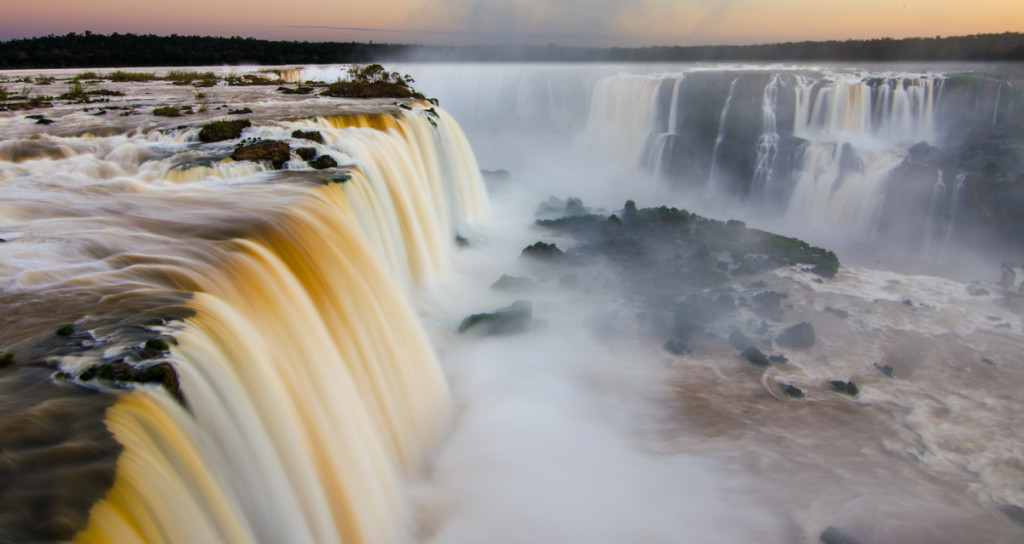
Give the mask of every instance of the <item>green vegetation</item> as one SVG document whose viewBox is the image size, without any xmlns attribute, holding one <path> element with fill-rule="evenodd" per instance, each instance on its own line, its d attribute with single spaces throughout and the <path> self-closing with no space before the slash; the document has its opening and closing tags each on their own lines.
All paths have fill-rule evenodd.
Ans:
<svg viewBox="0 0 1024 544">
<path fill-rule="evenodd" d="M 211 87 L 217 84 L 221 80 L 212 72 L 176 71 L 172 71 L 162 78 L 176 85 L 192 85 L 198 87 Z"/>
<path fill-rule="evenodd" d="M 154 116 L 171 117 L 178 117 L 183 114 L 182 110 L 177 106 L 165 106 L 154 108 L 152 113 Z M 191 113 L 191 109 L 187 112 Z"/>
<path fill-rule="evenodd" d="M 102 78 L 95 72 L 89 71 L 87 72 L 83 72 L 76 75 L 72 78 L 71 82 L 78 82 L 88 80 L 98 80 Z"/>
<path fill-rule="evenodd" d="M 127 72 L 119 70 L 108 74 L 107 79 L 113 82 L 146 82 L 158 79 L 156 75 L 152 73 L 142 72 Z"/>
<path fill-rule="evenodd" d="M 102 35 L 87 33 L 11 40 L 0 43 L 0 68 L 171 66 L 204 66 L 226 64 L 252 64 L 276 65 L 383 62 L 406 57 L 413 52 L 425 60 L 473 61 L 652 62 L 719 61 L 811 61 L 1024 60 L 1024 33 L 1014 32 L 953 37 L 802 42 L 737 46 L 720 45 L 683 47 L 595 48 L 550 45 L 509 48 L 500 46 L 420 46 L 382 43 L 269 41 L 237 37 L 228 38 L 172 35 L 168 36 L 121 34 Z"/>
<path fill-rule="evenodd" d="M 79 102 L 88 102 L 89 100 L 86 94 L 83 86 L 80 81 L 74 81 L 65 93 L 63 93 L 57 97 L 58 99 Z"/>
<path fill-rule="evenodd" d="M 55 78 L 51 76 L 37 76 L 33 82 L 37 85 L 48 85 L 54 82 Z"/>
<path fill-rule="evenodd" d="M 251 122 L 247 119 L 229 120 L 215 121 L 207 124 L 202 127 L 199 134 L 199 139 L 206 143 L 215 142 L 233 139 L 240 137 L 242 131 L 251 126 Z"/>
<path fill-rule="evenodd" d="M 414 81 L 411 76 L 399 74 L 398 72 L 388 72 L 381 64 L 371 64 L 366 66 L 351 66 L 348 71 L 349 80 L 336 82 L 328 85 L 327 89 L 320 93 L 324 96 L 347 98 L 411 98 L 424 100 L 425 96 L 415 90 L 410 86 Z"/>
</svg>

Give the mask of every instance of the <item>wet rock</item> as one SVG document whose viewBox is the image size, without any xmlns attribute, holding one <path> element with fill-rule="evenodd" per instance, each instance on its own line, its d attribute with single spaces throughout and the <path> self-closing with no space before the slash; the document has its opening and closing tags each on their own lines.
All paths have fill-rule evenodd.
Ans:
<svg viewBox="0 0 1024 544">
<path fill-rule="evenodd" d="M 1000 511 L 1016 524 L 1024 526 L 1024 508 L 1016 505 L 1009 504 L 1000 506 Z"/>
<path fill-rule="evenodd" d="M 892 366 L 885 364 L 881 364 L 876 362 L 872 364 L 876 369 L 887 377 L 892 378 L 894 370 Z"/>
<path fill-rule="evenodd" d="M 310 166 L 317 170 L 321 170 L 329 168 L 337 167 L 339 165 L 334 158 L 330 156 L 326 155 L 321 155 L 314 160 L 309 162 Z"/>
<path fill-rule="evenodd" d="M 824 307 L 824 312 L 832 314 L 842 319 L 846 319 L 849 317 L 849 313 L 844 310 L 835 308 L 828 306 Z"/>
<path fill-rule="evenodd" d="M 524 292 L 536 289 L 539 285 L 531 278 L 502 275 L 490 288 L 494 290 L 510 292 Z"/>
<path fill-rule="evenodd" d="M 532 322 L 532 304 L 527 301 L 516 301 L 511 305 L 497 310 L 491 313 L 472 314 L 463 320 L 458 329 L 459 334 L 469 331 L 486 336 L 516 334 L 528 331 Z"/>
<path fill-rule="evenodd" d="M 824 544 L 858 544 L 858 542 L 854 539 L 839 529 L 833 526 L 829 526 L 820 534 L 820 541 Z"/>
<path fill-rule="evenodd" d="M 55 332 L 56 335 L 61 336 L 70 336 L 74 331 L 73 325 L 69 324 L 59 327 Z"/>
<path fill-rule="evenodd" d="M 316 149 L 312 147 L 302 147 L 295 149 L 295 153 L 302 159 L 306 161 L 309 161 L 316 157 L 317 153 Z"/>
<path fill-rule="evenodd" d="M 740 356 L 748 362 L 756 366 L 763 367 L 767 367 L 771 364 L 768 357 L 760 350 L 755 347 L 749 347 L 741 352 Z"/>
<path fill-rule="evenodd" d="M 239 120 L 231 120 L 215 121 L 207 124 L 202 127 L 199 133 L 199 137 L 200 141 L 207 143 L 229 140 L 239 138 L 244 129 L 251 127 L 251 122 L 247 119 L 241 119 Z"/>
<path fill-rule="evenodd" d="M 247 161 L 268 162 L 272 163 L 275 169 L 280 169 L 290 159 L 290 147 L 286 142 L 271 140 L 266 140 L 236 148 L 230 157 L 237 161 Z"/>
<path fill-rule="evenodd" d="M 468 247 L 470 244 L 468 239 L 460 235 L 456 235 L 454 239 L 457 246 L 460 247 Z"/>
<path fill-rule="evenodd" d="M 291 137 L 297 139 L 302 139 L 312 141 L 318 143 L 325 143 L 321 133 L 318 131 L 308 131 L 296 130 L 292 132 Z"/>
<path fill-rule="evenodd" d="M 691 353 L 691 351 L 687 345 L 682 341 L 677 339 L 673 339 L 668 341 L 663 345 L 663 349 L 668 352 L 675 355 L 686 355 Z"/>
<path fill-rule="evenodd" d="M 800 389 L 790 384 L 780 384 L 781 389 L 782 393 L 791 398 L 799 399 L 805 396 L 804 392 Z"/>
<path fill-rule="evenodd" d="M 810 323 L 802 322 L 786 329 L 775 338 L 777 345 L 794 348 L 811 348 L 815 343 L 815 332 L 813 327 Z"/>
<path fill-rule="evenodd" d="M 990 358 L 981 358 L 980 361 L 985 364 L 992 366 L 998 366 L 996 361 Z"/>
<path fill-rule="evenodd" d="M 159 385 L 180 402 L 184 402 L 177 373 L 170 363 L 164 362 L 142 366 L 133 365 L 122 361 L 107 363 L 98 363 L 90 367 L 79 375 L 79 380 L 86 382 L 98 379 L 117 384 L 155 384 Z"/>
<path fill-rule="evenodd" d="M 0 353 L 0 369 L 9 367 L 13 364 L 14 360 L 14 354 L 9 352 Z"/>
<path fill-rule="evenodd" d="M 692 294 L 676 305 L 673 314 L 676 336 L 683 339 L 688 339 L 694 334 L 704 331 L 707 325 L 716 321 L 728 312 L 728 308 L 721 304 L 716 300 L 701 294 Z"/>
<path fill-rule="evenodd" d="M 856 396 L 859 394 L 859 390 L 855 384 L 851 381 L 846 382 L 839 380 L 834 380 L 830 382 L 831 389 L 834 391 L 852 396 Z"/>
<path fill-rule="evenodd" d="M 55 121 L 51 119 L 45 118 L 41 118 L 37 120 L 35 124 L 40 125 L 49 125 L 54 123 Z"/>
<path fill-rule="evenodd" d="M 538 242 L 523 249 L 521 256 L 539 260 L 552 261 L 557 261 L 565 258 L 565 253 L 554 244 L 549 244 L 542 242 Z"/>
</svg>

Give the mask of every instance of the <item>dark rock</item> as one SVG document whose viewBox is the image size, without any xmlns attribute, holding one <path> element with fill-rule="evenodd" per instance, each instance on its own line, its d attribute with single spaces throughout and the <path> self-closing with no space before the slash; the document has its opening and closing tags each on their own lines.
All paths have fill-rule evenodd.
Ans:
<svg viewBox="0 0 1024 544">
<path fill-rule="evenodd" d="M 487 336 L 492 335 L 498 335 L 515 334 L 525 332 L 529 329 L 532 322 L 532 304 L 527 301 L 516 301 L 512 305 L 499 309 L 492 313 L 485 313 L 473 314 L 464 319 L 458 329 L 459 334 L 471 330 L 476 333 Z"/>
<path fill-rule="evenodd" d="M 73 325 L 69 324 L 59 327 L 55 332 L 56 335 L 61 336 L 70 336 L 74 331 Z"/>
<path fill-rule="evenodd" d="M 812 267 L 806 270 L 811 273 L 828 279 L 833 279 L 838 272 L 838 267 L 830 265 L 823 264 Z"/>
<path fill-rule="evenodd" d="M 1024 508 L 1016 505 L 1000 505 L 1000 511 L 1016 524 L 1024 526 Z"/>
<path fill-rule="evenodd" d="M 145 366 L 135 366 L 124 361 L 107 363 L 98 363 L 90 367 L 79 375 L 79 380 L 88 382 L 97 379 L 122 384 L 132 383 L 145 384 L 158 384 L 163 387 L 175 398 L 180 402 L 184 401 L 180 388 L 179 378 L 171 363 L 162 362 Z"/>
<path fill-rule="evenodd" d="M 800 398 L 804 398 L 805 394 L 802 390 L 790 384 L 780 384 L 782 393 L 789 397 L 798 399 Z"/>
<path fill-rule="evenodd" d="M 859 390 L 855 384 L 851 381 L 846 382 L 839 380 L 834 380 L 830 382 L 831 388 L 834 391 L 852 396 L 856 396 L 859 394 Z"/>
<path fill-rule="evenodd" d="M 272 163 L 275 169 L 280 169 L 290 158 L 290 146 L 285 142 L 270 140 L 265 140 L 240 147 L 235 149 L 231 156 L 232 159 L 238 161 L 264 161 Z"/>
<path fill-rule="evenodd" d="M 334 158 L 330 156 L 326 155 L 321 155 L 314 160 L 309 162 L 310 166 L 316 169 L 321 170 L 329 168 L 337 167 L 339 165 Z"/>
<path fill-rule="evenodd" d="M 873 363 L 873 365 L 876 369 L 887 377 L 892 378 L 894 369 L 891 365 L 877 363 Z"/>
<path fill-rule="evenodd" d="M 306 161 L 309 161 L 316 157 L 317 153 L 316 149 L 312 147 L 302 147 L 295 149 L 295 153 L 302 159 Z"/>
<path fill-rule="evenodd" d="M 763 367 L 767 367 L 771 364 L 768 357 L 756 347 L 749 347 L 741 352 L 740 355 L 743 359 L 756 366 Z"/>
<path fill-rule="evenodd" d="M 985 364 L 992 366 L 997 366 L 997 365 L 996 361 L 990 358 L 981 358 L 980 361 Z"/>
<path fill-rule="evenodd" d="M 247 119 L 231 120 L 215 121 L 207 124 L 202 127 L 198 136 L 201 141 L 207 143 L 235 139 L 239 137 L 244 129 L 251 127 L 251 122 Z"/>
<path fill-rule="evenodd" d="M 523 249 L 521 256 L 539 260 L 556 261 L 561 260 L 565 258 L 565 253 L 554 244 L 549 244 L 542 242 L 538 242 Z"/>
<path fill-rule="evenodd" d="M 347 173 L 342 172 L 334 175 L 330 180 L 330 182 L 337 183 L 345 183 L 351 179 L 351 175 Z"/>
<path fill-rule="evenodd" d="M 467 247 L 470 245 L 469 240 L 464 237 L 460 235 L 456 235 L 455 238 L 455 242 L 458 247 Z"/>
<path fill-rule="evenodd" d="M 849 314 L 846 310 L 838 309 L 828 306 L 827 305 L 824 309 L 825 312 L 832 314 L 842 319 L 845 319 L 849 317 Z"/>
<path fill-rule="evenodd" d="M 735 350 L 742 351 L 754 346 L 754 342 L 750 339 L 738 329 L 734 329 L 730 334 L 728 338 L 729 343 Z"/>
<path fill-rule="evenodd" d="M 301 139 L 307 140 L 319 143 L 325 143 L 321 133 L 318 131 L 310 131 L 294 130 L 291 135 L 292 138 Z"/>
<path fill-rule="evenodd" d="M 786 364 L 790 361 L 788 358 L 782 355 L 772 355 L 767 358 L 771 364 Z"/>
<path fill-rule="evenodd" d="M 813 326 L 809 323 L 805 322 L 801 322 L 786 329 L 775 338 L 776 343 L 782 346 L 794 348 L 811 348 L 815 343 L 815 334 Z"/>
<path fill-rule="evenodd" d="M 241 115 L 250 114 L 254 111 L 248 107 L 242 107 L 244 108 L 233 110 L 229 110 L 228 113 L 230 115 Z"/>
<path fill-rule="evenodd" d="M 510 179 L 511 175 L 509 171 L 502 169 L 492 171 L 488 170 L 481 170 L 481 175 L 487 179 L 498 180 L 505 180 Z"/>
<path fill-rule="evenodd" d="M 517 277 L 506 275 L 502 275 L 490 288 L 494 290 L 510 292 L 523 292 L 532 290 L 538 287 L 537 282 L 532 279 L 523 277 Z"/>
<path fill-rule="evenodd" d="M 0 369 L 8 367 L 12 365 L 14 360 L 14 354 L 9 352 L 0 353 Z"/>
<path fill-rule="evenodd" d="M 170 349 L 169 345 L 167 341 L 161 338 L 152 338 L 147 340 L 144 345 L 144 349 L 159 352 L 166 352 Z"/>
<path fill-rule="evenodd" d="M 909 156 L 909 160 L 914 163 L 927 163 L 938 157 L 941 152 L 938 148 L 932 147 L 927 141 L 923 141 L 911 146 L 908 150 Z"/>
<path fill-rule="evenodd" d="M 857 541 L 837 528 L 832 526 L 830 526 L 823 531 L 820 536 L 820 541 L 824 544 L 858 544 Z"/>
<path fill-rule="evenodd" d="M 41 118 L 37 120 L 35 124 L 40 125 L 49 125 L 54 123 L 54 120 L 46 118 Z"/>
<path fill-rule="evenodd" d="M 909 299 L 904 299 L 902 302 L 903 305 L 909 307 L 913 307 L 913 302 Z"/>
<path fill-rule="evenodd" d="M 686 355 L 692 352 L 687 345 L 682 341 L 677 339 L 671 339 L 662 346 L 664 350 L 675 355 Z"/>
</svg>

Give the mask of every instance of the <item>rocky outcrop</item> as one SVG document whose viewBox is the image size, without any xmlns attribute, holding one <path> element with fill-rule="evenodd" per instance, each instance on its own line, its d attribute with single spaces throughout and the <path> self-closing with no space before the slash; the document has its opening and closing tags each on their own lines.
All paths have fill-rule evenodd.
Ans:
<svg viewBox="0 0 1024 544">
<path fill-rule="evenodd" d="M 275 169 L 280 169 L 290 158 L 290 146 L 285 142 L 270 140 L 266 140 L 242 146 L 235 149 L 230 157 L 237 161 L 246 161 L 269 162 L 273 165 Z"/>
<path fill-rule="evenodd" d="M 229 120 L 215 121 L 207 124 L 202 127 L 198 136 L 201 142 L 208 143 L 229 140 L 239 138 L 244 129 L 251 127 L 251 122 L 247 119 L 242 119 L 238 120 Z"/>
<path fill-rule="evenodd" d="M 502 308 L 490 313 L 484 313 L 472 314 L 463 320 L 458 329 L 459 333 L 471 332 L 485 336 L 496 335 L 505 335 L 522 333 L 528 331 L 532 323 L 532 304 L 527 301 L 516 301 L 512 305 Z"/>
</svg>

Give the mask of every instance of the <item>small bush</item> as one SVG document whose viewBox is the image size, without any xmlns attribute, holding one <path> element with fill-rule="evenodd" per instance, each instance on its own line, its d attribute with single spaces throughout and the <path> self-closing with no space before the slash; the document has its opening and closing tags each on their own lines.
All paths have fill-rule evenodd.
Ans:
<svg viewBox="0 0 1024 544">
<path fill-rule="evenodd" d="M 171 117 L 178 117 L 182 115 L 180 108 L 176 106 L 166 106 L 155 108 L 152 112 L 154 116 Z"/>
<path fill-rule="evenodd" d="M 113 82 L 148 82 L 158 79 L 156 75 L 152 73 L 142 72 L 127 72 L 119 70 L 108 74 L 107 79 Z"/>
<path fill-rule="evenodd" d="M 54 82 L 56 78 L 49 76 L 37 76 L 33 82 L 37 85 L 48 85 Z"/>
<path fill-rule="evenodd" d="M 101 79 L 97 73 L 90 71 L 86 72 L 83 72 L 76 75 L 72 78 L 71 82 L 78 82 L 86 80 L 94 80 Z"/>
<path fill-rule="evenodd" d="M 86 103 L 90 100 L 89 99 L 80 81 L 74 81 L 68 89 L 68 91 L 58 96 L 58 99 Z"/>
<path fill-rule="evenodd" d="M 178 71 L 171 71 L 162 78 L 176 85 L 193 85 L 199 87 L 211 87 L 217 84 L 219 78 L 212 72 Z"/>
</svg>

